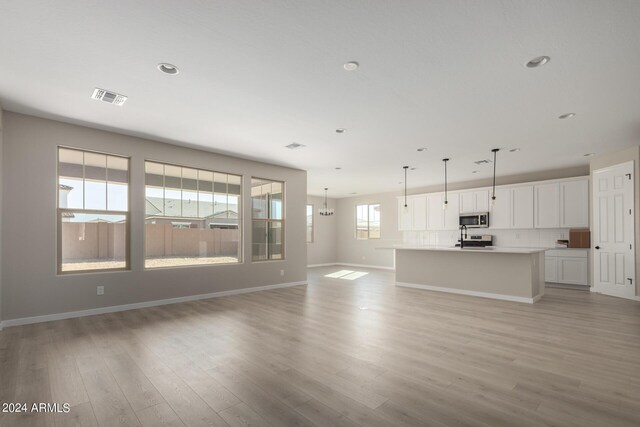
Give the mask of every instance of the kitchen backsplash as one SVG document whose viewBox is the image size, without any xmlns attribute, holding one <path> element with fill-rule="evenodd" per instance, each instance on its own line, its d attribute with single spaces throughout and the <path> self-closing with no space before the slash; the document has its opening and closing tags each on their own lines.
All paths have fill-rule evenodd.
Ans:
<svg viewBox="0 0 640 427">
<path fill-rule="evenodd" d="M 467 234 L 472 235 L 489 234 L 493 235 L 493 242 L 494 246 L 510 247 L 554 247 L 557 240 L 561 239 L 565 240 L 569 238 L 569 229 L 533 229 L 513 230 L 515 229 L 504 230 L 470 229 Z M 403 244 L 412 245 L 432 245 L 453 246 L 458 240 L 460 236 L 460 231 L 407 231 L 403 232 Z"/>
</svg>

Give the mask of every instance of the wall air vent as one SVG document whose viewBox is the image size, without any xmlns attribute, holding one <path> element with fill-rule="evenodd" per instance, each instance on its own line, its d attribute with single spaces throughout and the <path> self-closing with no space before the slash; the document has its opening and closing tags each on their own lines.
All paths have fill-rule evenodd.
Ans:
<svg viewBox="0 0 640 427">
<path fill-rule="evenodd" d="M 98 88 L 95 88 L 91 97 L 92 99 L 99 100 L 112 104 L 119 106 L 122 106 L 128 98 L 126 96 Z"/>
<path fill-rule="evenodd" d="M 489 164 L 491 163 L 491 160 L 483 159 L 485 160 L 481 160 L 475 161 L 474 162 L 476 165 Z"/>
<path fill-rule="evenodd" d="M 285 146 L 286 148 L 293 149 L 291 150 L 302 148 L 306 146 L 295 142 Z"/>
</svg>

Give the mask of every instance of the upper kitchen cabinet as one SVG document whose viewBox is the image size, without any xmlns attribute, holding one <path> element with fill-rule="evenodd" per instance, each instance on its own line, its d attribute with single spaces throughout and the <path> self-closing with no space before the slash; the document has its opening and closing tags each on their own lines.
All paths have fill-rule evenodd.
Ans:
<svg viewBox="0 0 640 427">
<path fill-rule="evenodd" d="M 460 199 L 460 208 L 459 213 L 489 212 L 489 189 L 480 189 L 478 190 L 464 191 L 459 193 Z"/>
<path fill-rule="evenodd" d="M 565 181 L 560 183 L 560 226 L 564 228 L 575 227 L 589 227 L 589 181 L 587 177 L 579 180 Z"/>
<path fill-rule="evenodd" d="M 427 194 L 427 230 L 457 230 L 459 226 L 459 198 L 457 193 L 448 193 L 447 198 L 448 203 L 446 209 L 444 207 L 444 193 Z"/>
<path fill-rule="evenodd" d="M 426 196 L 407 197 L 407 207 L 404 206 L 405 202 L 404 197 L 398 198 L 398 229 L 401 231 L 421 231 L 426 230 L 427 211 L 427 205 Z"/>
<path fill-rule="evenodd" d="M 534 185 L 534 224 L 535 228 L 558 228 L 560 225 L 560 199 L 559 195 L 560 191 L 560 185 L 557 181 L 553 183 Z"/>
<path fill-rule="evenodd" d="M 528 229 L 533 228 L 534 221 L 533 194 L 533 186 L 506 187 L 500 187 L 496 188 L 496 198 L 490 213 L 490 227 L 494 229 Z"/>
<path fill-rule="evenodd" d="M 535 211 L 535 228 L 554 228 L 589 227 L 589 180 L 586 176 L 582 178 L 564 180 L 552 183 L 535 185 L 534 209 Z"/>
</svg>

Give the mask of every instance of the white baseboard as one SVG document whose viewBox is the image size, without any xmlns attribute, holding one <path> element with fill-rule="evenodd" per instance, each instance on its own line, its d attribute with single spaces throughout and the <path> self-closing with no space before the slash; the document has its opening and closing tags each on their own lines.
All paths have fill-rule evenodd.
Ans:
<svg viewBox="0 0 640 427">
<path fill-rule="evenodd" d="M 69 312 L 22 318 L 5 320 L 0 323 L 0 330 L 5 327 L 17 326 L 66 319 L 117 312 L 150 307 L 193 301 L 212 298 L 242 294 L 296 286 L 308 284 L 306 281 L 294 282 L 246 288 L 235 290 L 224 291 L 159 300 L 149 301 L 113 306 Z"/>
<path fill-rule="evenodd" d="M 507 295 L 483 292 L 466 290 L 451 288 L 419 284 L 400 282 L 396 282 L 396 286 L 413 288 L 434 291 L 465 295 L 486 298 L 509 301 L 532 304 L 540 299 L 544 294 L 539 294 L 532 298 Z"/>
<path fill-rule="evenodd" d="M 341 266 L 361 268 L 379 269 L 386 270 L 390 270 L 395 271 L 395 267 L 382 266 L 374 265 L 358 264 L 339 262 L 334 262 L 336 263 L 316 264 L 307 265 L 307 268 L 323 267 L 330 266 Z"/>
</svg>

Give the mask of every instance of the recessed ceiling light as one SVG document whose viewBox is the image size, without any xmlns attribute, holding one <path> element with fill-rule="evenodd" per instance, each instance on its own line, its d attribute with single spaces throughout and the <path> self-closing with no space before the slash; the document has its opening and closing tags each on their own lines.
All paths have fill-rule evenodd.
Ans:
<svg viewBox="0 0 640 427">
<path fill-rule="evenodd" d="M 336 170 L 340 170 L 343 168 L 339 167 L 335 167 Z"/>
<path fill-rule="evenodd" d="M 413 170 L 411 171 L 418 169 L 415 167 L 411 167 L 410 170 Z"/>
<path fill-rule="evenodd" d="M 346 63 L 343 66 L 345 70 L 349 71 L 353 71 L 359 68 L 359 63 L 355 61 L 351 61 Z"/>
<path fill-rule="evenodd" d="M 481 171 L 475 170 L 471 172 L 474 174 L 476 174 L 480 172 Z"/>
<path fill-rule="evenodd" d="M 352 192 L 348 194 L 352 195 L 356 195 L 358 193 L 354 192 Z"/>
<path fill-rule="evenodd" d="M 526 67 L 531 68 L 535 68 L 544 65 L 550 61 L 550 57 L 546 56 L 540 56 L 533 59 L 526 63 Z"/>
<path fill-rule="evenodd" d="M 344 133 L 348 130 L 344 128 L 337 128 L 335 132 L 339 134 L 343 134 Z"/>
<path fill-rule="evenodd" d="M 519 148 L 514 148 L 509 150 L 511 153 L 512 151 L 512 153 L 521 151 L 521 149 Z"/>
<path fill-rule="evenodd" d="M 596 154 L 594 153 L 587 153 L 582 156 L 586 157 L 590 157 Z"/>
<path fill-rule="evenodd" d="M 159 63 L 157 67 L 160 71 L 166 74 L 171 75 L 175 75 L 179 74 L 179 68 L 174 65 L 167 63 Z"/>
<path fill-rule="evenodd" d="M 305 145 L 294 142 L 290 144 L 285 146 L 285 147 L 294 150 L 292 149 L 297 149 L 305 147 Z"/>
<path fill-rule="evenodd" d="M 423 147 L 419 148 L 416 150 L 419 152 L 427 151 L 427 148 Z"/>
<path fill-rule="evenodd" d="M 558 117 L 560 119 L 565 119 L 574 117 L 577 114 L 573 113 L 565 113 L 567 114 L 563 114 Z"/>
</svg>

